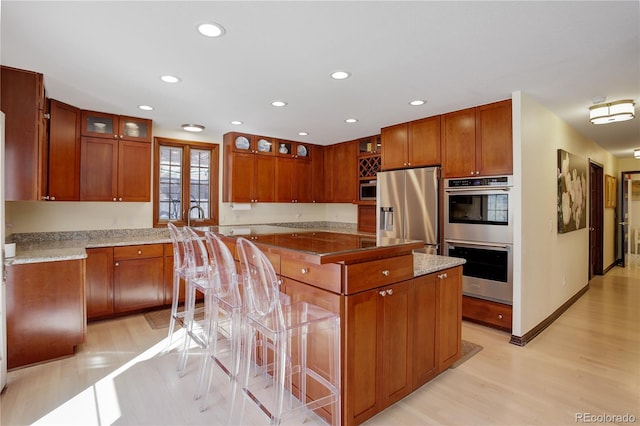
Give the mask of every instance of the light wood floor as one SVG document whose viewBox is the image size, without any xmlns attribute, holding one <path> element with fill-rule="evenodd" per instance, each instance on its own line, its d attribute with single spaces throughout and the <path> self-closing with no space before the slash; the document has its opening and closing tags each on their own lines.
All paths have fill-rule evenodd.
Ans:
<svg viewBox="0 0 640 426">
<path fill-rule="evenodd" d="M 626 268 L 614 268 L 605 276 L 592 279 L 590 290 L 559 319 L 525 347 L 510 345 L 508 334 L 469 323 L 463 323 L 463 338 L 483 346 L 483 350 L 456 369 L 449 370 L 392 407 L 368 421 L 367 425 L 558 425 L 582 423 L 576 416 L 626 416 L 640 424 L 640 265 L 631 265 Z M 141 314 L 130 317 L 90 324 L 86 342 L 73 357 L 10 372 L 6 391 L 1 395 L 0 418 L 2 426 L 29 424 L 172 425 L 223 424 L 226 402 L 223 391 L 215 392 L 210 409 L 201 414 L 192 396 L 196 380 L 197 360 L 191 360 L 186 376 L 179 379 L 174 369 L 178 359 L 175 350 L 164 353 L 166 330 L 151 330 Z M 267 424 L 266 419 L 247 404 L 246 424 Z M 608 417 L 601 420 L 622 424 L 624 420 Z M 589 417 L 592 423 L 599 418 Z"/>
</svg>

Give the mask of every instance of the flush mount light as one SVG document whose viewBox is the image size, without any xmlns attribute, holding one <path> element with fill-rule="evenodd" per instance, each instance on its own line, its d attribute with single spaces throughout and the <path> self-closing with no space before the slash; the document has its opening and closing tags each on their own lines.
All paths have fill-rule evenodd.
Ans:
<svg viewBox="0 0 640 426">
<path fill-rule="evenodd" d="M 590 112 L 590 121 L 594 124 L 605 124 L 615 122 L 625 121 L 633 119 L 635 115 L 634 104 L 633 100 L 623 100 L 609 103 L 595 105 L 589 108 Z"/>
<path fill-rule="evenodd" d="M 282 107 L 287 105 L 287 102 L 276 100 L 278 101 L 274 101 L 270 103 L 272 104 L 270 105 L 278 107 Z"/>
<path fill-rule="evenodd" d="M 167 83 L 177 83 L 181 81 L 182 80 L 178 77 L 170 75 L 165 75 L 160 77 L 162 81 L 163 81 Z"/>
<path fill-rule="evenodd" d="M 358 122 L 358 120 L 354 118 L 349 118 L 344 121 L 347 123 L 354 123 Z"/>
<path fill-rule="evenodd" d="M 408 103 L 413 106 L 418 106 L 422 105 L 426 103 L 426 101 L 422 100 L 413 100 Z"/>
<path fill-rule="evenodd" d="M 205 128 L 204 126 L 196 124 L 184 124 L 181 126 L 183 130 L 191 132 L 202 132 Z"/>
<path fill-rule="evenodd" d="M 242 125 L 243 123 L 243 122 L 238 120 L 234 120 L 230 122 L 231 124 L 236 125 Z"/>
<path fill-rule="evenodd" d="M 140 105 L 137 107 L 141 110 L 148 111 L 152 111 L 154 108 L 152 106 L 146 105 Z"/>
<path fill-rule="evenodd" d="M 640 149 L 635 149 L 634 152 L 634 158 L 639 159 L 640 159 Z"/>
<path fill-rule="evenodd" d="M 198 30 L 201 34 L 205 36 L 214 38 L 219 37 L 225 34 L 225 29 L 221 25 L 214 23 L 206 23 L 198 25 Z"/>
<path fill-rule="evenodd" d="M 336 71 L 330 74 L 331 78 L 338 80 L 341 80 L 349 78 L 352 75 L 348 72 L 344 71 Z"/>
<path fill-rule="evenodd" d="M 298 135 L 301 136 L 307 136 L 310 134 L 307 132 L 298 132 Z"/>
</svg>

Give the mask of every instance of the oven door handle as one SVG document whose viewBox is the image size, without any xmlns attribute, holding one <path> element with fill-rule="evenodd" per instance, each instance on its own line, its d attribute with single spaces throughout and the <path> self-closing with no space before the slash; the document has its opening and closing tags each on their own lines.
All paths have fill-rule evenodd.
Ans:
<svg viewBox="0 0 640 426">
<path fill-rule="evenodd" d="M 445 240 L 446 243 L 456 245 L 460 245 L 458 244 L 464 245 L 475 246 L 490 247 L 506 249 L 508 248 L 508 244 L 499 244 L 493 243 L 479 242 L 459 240 Z"/>
<path fill-rule="evenodd" d="M 503 191 L 505 192 L 510 191 L 510 187 L 465 187 L 461 188 L 446 188 L 444 191 L 448 193 L 462 192 L 483 191 Z"/>
</svg>

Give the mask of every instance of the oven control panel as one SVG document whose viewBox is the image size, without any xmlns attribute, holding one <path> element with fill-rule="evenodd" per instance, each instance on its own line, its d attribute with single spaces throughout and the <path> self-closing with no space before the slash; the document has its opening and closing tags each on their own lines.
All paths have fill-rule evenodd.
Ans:
<svg viewBox="0 0 640 426">
<path fill-rule="evenodd" d="M 512 176 L 496 176 L 494 177 L 463 178 L 461 179 L 450 179 L 446 180 L 446 187 L 448 188 L 491 187 L 504 187 L 513 186 Z"/>
</svg>

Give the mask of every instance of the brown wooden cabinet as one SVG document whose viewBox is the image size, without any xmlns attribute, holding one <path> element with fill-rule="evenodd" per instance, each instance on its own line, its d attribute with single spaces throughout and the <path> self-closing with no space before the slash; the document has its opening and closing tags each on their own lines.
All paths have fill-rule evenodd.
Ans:
<svg viewBox="0 0 640 426">
<path fill-rule="evenodd" d="M 296 147 L 304 147 L 305 156 L 301 157 L 297 155 L 280 154 L 276 159 L 275 176 L 275 202 L 309 203 L 314 201 L 312 190 L 312 166 L 308 149 L 305 145 L 292 143 L 285 144 L 287 152 L 291 149 L 296 149 Z"/>
<path fill-rule="evenodd" d="M 86 250 L 87 254 L 86 265 L 86 296 L 87 318 L 88 320 L 111 316 L 114 312 L 113 305 L 113 247 L 104 247 L 102 248 L 90 248 Z"/>
<path fill-rule="evenodd" d="M 135 311 L 143 309 L 162 305 L 164 301 L 164 249 L 162 244 L 114 247 L 114 269 L 113 278 L 114 300 L 114 312 L 118 313 Z"/>
<path fill-rule="evenodd" d="M 409 394 L 413 389 L 412 367 L 413 357 L 413 318 L 412 281 L 408 280 L 400 283 L 367 291 L 346 297 L 347 324 L 345 356 L 347 389 L 347 424 L 360 423 Z"/>
<path fill-rule="evenodd" d="M 49 103 L 50 118 L 49 123 L 49 131 L 48 174 L 46 195 L 42 198 L 53 201 L 78 201 L 80 197 L 80 170 L 81 148 L 80 138 L 81 116 L 81 110 L 73 106 L 51 99 Z"/>
<path fill-rule="evenodd" d="M 107 113 L 84 110 L 82 113 L 82 119 L 81 132 L 82 136 L 123 140 L 127 140 L 150 143 L 152 136 L 152 121 L 148 119 L 123 116 Z"/>
<path fill-rule="evenodd" d="M 86 332 L 85 303 L 85 259 L 12 265 L 7 267 L 6 299 L 7 365 L 9 369 L 72 355 L 76 346 L 84 341 Z"/>
<path fill-rule="evenodd" d="M 499 102 L 467 109 L 442 115 L 442 163 L 443 177 L 448 178 L 452 177 L 485 176 L 504 174 L 509 174 L 513 173 L 512 144 L 512 124 L 511 99 Z"/>
<path fill-rule="evenodd" d="M 226 133 L 224 137 L 224 155 L 223 202 L 241 202 L 245 203 L 266 202 L 275 202 L 275 187 L 274 189 L 276 161 L 274 154 L 274 139 L 236 133 Z"/>
<path fill-rule="evenodd" d="M 358 198 L 358 148 L 358 141 L 350 141 L 324 147 L 324 155 L 325 177 L 325 202 L 344 203 L 354 203 Z"/>
<path fill-rule="evenodd" d="M 84 201 L 131 201 L 146 202 L 150 201 L 151 175 L 151 147 L 149 143 L 104 138 L 82 137 L 81 142 L 81 162 L 80 199 Z"/>
<path fill-rule="evenodd" d="M 357 229 L 359 232 L 372 233 L 376 233 L 376 204 L 360 204 L 358 206 Z"/>
<path fill-rule="evenodd" d="M 324 167 L 324 147 L 315 145 L 310 146 L 312 162 L 311 163 L 311 186 L 312 202 L 325 202 L 325 185 L 324 176 L 325 172 Z"/>
<path fill-rule="evenodd" d="M 462 318 L 499 329 L 510 332 L 512 331 L 512 306 L 487 300 L 466 296 L 462 296 Z"/>
<path fill-rule="evenodd" d="M 437 308 L 436 304 L 437 298 L 436 273 L 418 277 L 414 281 L 413 310 L 414 314 L 414 324 L 413 345 L 415 349 L 413 357 L 413 387 L 416 389 L 426 383 L 438 374 L 438 356 L 436 342 L 436 324 Z"/>
<path fill-rule="evenodd" d="M 39 200 L 45 195 L 46 189 L 47 169 L 48 161 L 45 90 L 42 74 L 3 66 L 0 69 L 0 108 L 5 114 L 5 161 L 4 165 L 5 199 L 9 201 L 31 200 Z"/>
<path fill-rule="evenodd" d="M 436 116 L 386 127 L 381 129 L 382 154 L 382 170 L 387 170 L 416 167 L 439 165 L 441 161 L 440 146 L 440 116 Z"/>
<path fill-rule="evenodd" d="M 462 266 L 435 273 L 437 290 L 436 298 L 437 302 L 436 331 L 436 342 L 438 353 L 438 371 L 441 372 L 447 369 L 452 364 L 460 358 L 461 352 L 461 329 L 462 307 Z"/>
</svg>

